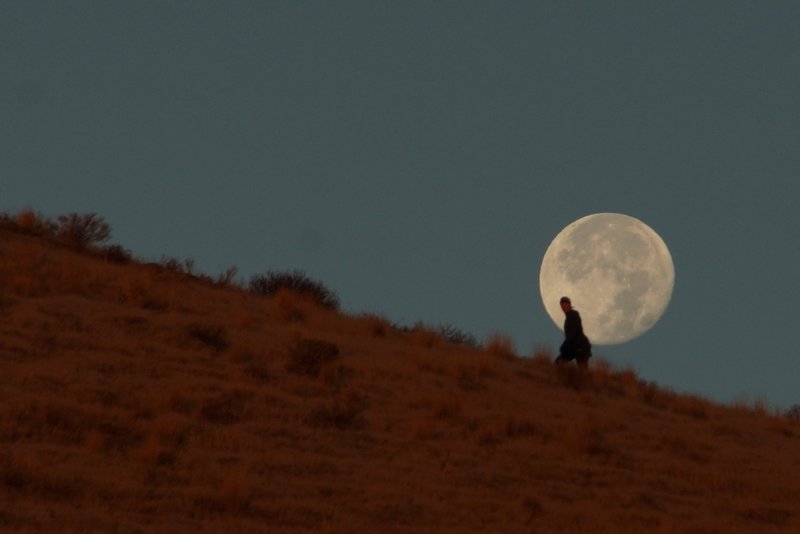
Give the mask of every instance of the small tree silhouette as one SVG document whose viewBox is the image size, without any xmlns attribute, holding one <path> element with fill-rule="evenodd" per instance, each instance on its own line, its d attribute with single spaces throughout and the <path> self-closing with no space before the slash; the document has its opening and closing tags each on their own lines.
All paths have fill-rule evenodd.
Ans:
<svg viewBox="0 0 800 534">
<path fill-rule="evenodd" d="M 56 236 L 66 242 L 79 248 L 84 248 L 90 244 L 102 242 L 108 240 L 111 236 L 111 227 L 104 219 L 95 213 L 79 214 L 75 213 L 71 213 L 66 215 L 59 215 Z"/>
</svg>

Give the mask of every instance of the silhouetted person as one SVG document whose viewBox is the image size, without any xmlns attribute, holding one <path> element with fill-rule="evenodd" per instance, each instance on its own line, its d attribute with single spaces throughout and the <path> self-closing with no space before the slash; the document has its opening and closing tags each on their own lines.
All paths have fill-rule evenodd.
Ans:
<svg viewBox="0 0 800 534">
<path fill-rule="evenodd" d="M 577 310 L 573 309 L 569 298 L 565 296 L 560 299 L 560 305 L 566 316 L 564 326 L 565 339 L 561 346 L 559 355 L 556 359 L 556 363 L 564 363 L 576 360 L 577 364 L 582 367 L 587 367 L 589 358 L 591 357 L 591 345 L 589 340 L 583 331 L 581 318 Z"/>
</svg>

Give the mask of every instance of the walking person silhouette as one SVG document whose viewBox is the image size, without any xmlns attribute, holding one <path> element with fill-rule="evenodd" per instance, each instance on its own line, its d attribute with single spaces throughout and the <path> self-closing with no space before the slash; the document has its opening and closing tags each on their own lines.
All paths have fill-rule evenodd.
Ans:
<svg viewBox="0 0 800 534">
<path fill-rule="evenodd" d="M 561 307 L 565 314 L 565 321 L 564 325 L 565 341 L 560 345 L 559 355 L 555 360 L 557 364 L 561 364 L 569 362 L 574 359 L 580 367 L 585 368 L 588 366 L 588 360 L 591 356 L 591 344 L 588 338 L 583 331 L 582 322 L 579 312 L 573 308 L 570 298 L 565 296 L 560 299 Z"/>
</svg>

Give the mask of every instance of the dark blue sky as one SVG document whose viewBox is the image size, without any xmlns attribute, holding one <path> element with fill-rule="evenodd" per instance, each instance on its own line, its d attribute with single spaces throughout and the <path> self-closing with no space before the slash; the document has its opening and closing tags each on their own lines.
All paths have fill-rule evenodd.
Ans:
<svg viewBox="0 0 800 534">
<path fill-rule="evenodd" d="M 676 283 L 670 308 L 652 331 L 625 345 L 597 348 L 596 354 L 635 368 L 645 379 L 728 402 L 741 395 L 784 407 L 799 402 L 795 304 L 798 297 L 800 165 L 800 4 L 793 2 L 408 2 L 4 1 L 0 0 L 0 209 L 12 212 L 28 206 L 48 214 L 96 210 L 113 225 L 115 240 L 145 258 L 188 257 L 212 275 L 236 264 L 244 277 L 270 269 L 302 268 L 337 292 L 347 310 L 383 313 L 396 322 L 452 323 L 481 337 L 496 330 L 510 334 L 524 355 L 536 344 L 559 345 L 562 335 L 545 314 L 538 292 L 538 268 L 549 242 L 566 224 L 593 212 L 620 212 L 639 218 L 662 235 L 675 261 Z"/>
</svg>

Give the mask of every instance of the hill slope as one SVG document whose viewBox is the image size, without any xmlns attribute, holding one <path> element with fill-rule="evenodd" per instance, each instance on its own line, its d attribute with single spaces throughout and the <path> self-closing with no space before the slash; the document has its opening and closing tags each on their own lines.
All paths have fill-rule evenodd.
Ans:
<svg viewBox="0 0 800 534">
<path fill-rule="evenodd" d="M 597 361 L 589 374 L 553 367 L 547 357 L 518 358 L 496 344 L 484 350 L 453 344 L 426 330 L 401 331 L 377 317 L 352 317 L 325 309 L 288 292 L 270 300 L 142 263 L 111 264 L 98 255 L 76 252 L 48 240 L 3 230 L 0 240 L 0 529 L 14 531 L 220 532 L 322 530 L 507 531 L 800 531 L 800 428 L 788 420 L 758 410 L 717 405 L 696 397 L 677 395 Z"/>
</svg>

